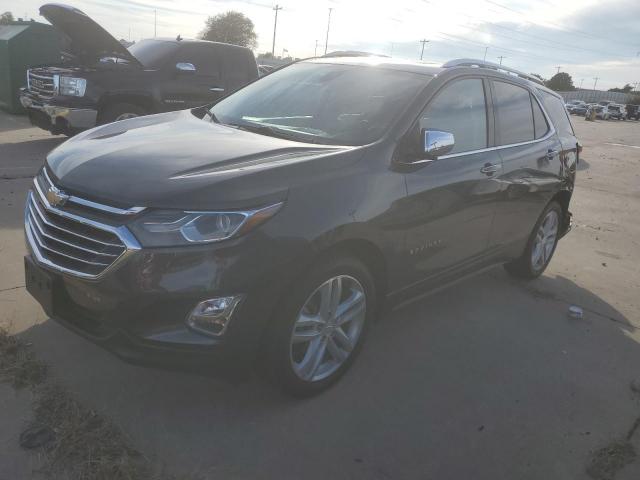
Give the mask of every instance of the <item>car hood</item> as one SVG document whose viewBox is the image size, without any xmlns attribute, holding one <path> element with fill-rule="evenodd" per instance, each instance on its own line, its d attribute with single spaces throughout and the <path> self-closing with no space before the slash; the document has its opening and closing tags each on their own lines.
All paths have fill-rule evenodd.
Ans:
<svg viewBox="0 0 640 480">
<path fill-rule="evenodd" d="M 359 160 L 363 147 L 328 146 L 303 143 L 253 133 L 199 119 L 187 110 L 129 119 L 88 130 L 74 137 L 53 150 L 47 157 L 48 170 L 57 186 L 66 192 L 95 201 L 124 208 L 135 206 L 163 208 L 198 209 L 221 208 L 242 208 L 269 204 L 283 200 L 292 184 L 339 173 L 347 164 Z"/>
<path fill-rule="evenodd" d="M 82 61 L 89 63 L 93 62 L 101 57 L 112 55 L 140 65 L 140 63 L 121 43 L 82 11 L 71 6 L 59 4 L 46 4 L 40 7 L 40 14 L 56 28 L 65 34 L 71 42 L 69 52 Z"/>
</svg>

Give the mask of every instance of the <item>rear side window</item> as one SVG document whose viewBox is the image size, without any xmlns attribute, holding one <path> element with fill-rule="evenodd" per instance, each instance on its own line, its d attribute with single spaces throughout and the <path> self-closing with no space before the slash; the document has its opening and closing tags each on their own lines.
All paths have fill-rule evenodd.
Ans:
<svg viewBox="0 0 640 480">
<path fill-rule="evenodd" d="M 539 139 L 545 136 L 549 130 L 547 122 L 540 106 L 538 102 L 535 97 L 531 94 L 531 101 L 533 113 L 534 123 L 534 127 L 535 139 Z"/>
<path fill-rule="evenodd" d="M 560 135 L 565 135 L 574 136 L 574 132 L 562 100 L 544 91 L 540 91 L 545 109 L 549 115 L 556 129 Z"/>
<path fill-rule="evenodd" d="M 482 79 L 464 79 L 445 86 L 429 104 L 420 118 L 420 128 L 424 128 L 454 133 L 455 145 L 451 153 L 458 153 L 487 148 L 487 124 L 485 95 Z"/>
<path fill-rule="evenodd" d="M 506 145 L 524 142 L 534 140 L 534 122 L 531 104 L 530 94 L 526 89 L 509 83 L 494 81 L 493 83 L 495 92 L 497 113 L 497 126 L 496 124 L 499 145 Z"/>
<path fill-rule="evenodd" d="M 254 57 L 251 52 L 235 48 L 222 49 L 223 68 L 228 88 L 231 92 L 252 81 L 258 76 L 257 69 L 257 65 Z"/>
</svg>

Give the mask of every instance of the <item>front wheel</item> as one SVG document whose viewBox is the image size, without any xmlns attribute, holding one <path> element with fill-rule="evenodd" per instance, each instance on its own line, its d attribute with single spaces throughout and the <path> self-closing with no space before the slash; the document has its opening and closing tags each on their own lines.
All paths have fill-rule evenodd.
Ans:
<svg viewBox="0 0 640 480">
<path fill-rule="evenodd" d="M 546 208 L 538 220 L 528 241 L 525 249 L 521 257 L 509 263 L 505 264 L 505 268 L 511 275 L 522 278 L 532 279 L 541 275 L 548 265 L 555 251 L 559 237 L 560 226 L 563 213 L 561 206 L 555 201 L 552 201 Z"/>
<path fill-rule="evenodd" d="M 354 258 L 346 257 L 336 257 L 326 262 L 318 263 L 305 278 L 294 286 L 283 302 L 274 320 L 273 332 L 269 339 L 270 361 L 273 380 L 287 392 L 295 396 L 302 397 L 313 395 L 325 390 L 344 374 L 358 354 L 375 311 L 375 288 L 371 275 L 363 264 Z"/>
</svg>

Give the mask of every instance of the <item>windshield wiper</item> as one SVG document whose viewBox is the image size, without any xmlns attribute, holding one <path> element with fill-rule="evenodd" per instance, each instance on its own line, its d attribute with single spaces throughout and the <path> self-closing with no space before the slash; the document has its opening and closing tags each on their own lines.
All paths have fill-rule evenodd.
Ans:
<svg viewBox="0 0 640 480">
<path fill-rule="evenodd" d="M 279 138 L 297 141 L 304 141 L 297 137 L 286 133 L 278 128 L 266 125 L 262 125 L 245 123 L 228 123 L 227 125 L 240 129 L 263 135 Z"/>
</svg>

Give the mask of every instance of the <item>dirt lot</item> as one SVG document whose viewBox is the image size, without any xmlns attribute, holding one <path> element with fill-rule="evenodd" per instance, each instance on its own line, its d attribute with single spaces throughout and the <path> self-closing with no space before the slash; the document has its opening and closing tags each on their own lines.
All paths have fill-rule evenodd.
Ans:
<svg viewBox="0 0 640 480">
<path fill-rule="evenodd" d="M 550 479 L 613 478 L 607 469 L 616 456 L 616 442 L 629 442 L 640 455 L 640 433 L 631 429 L 640 414 L 640 399 L 629 386 L 640 374 L 640 122 L 588 122 L 574 116 L 575 127 L 585 147 L 572 206 L 575 228 L 560 244 L 546 275 L 530 283 L 515 283 L 499 268 L 389 314 L 373 331 L 358 362 L 335 388 L 316 398 L 304 401 L 289 400 L 259 380 L 233 385 L 197 376 L 129 366 L 50 321 L 24 291 L 23 269 L 22 207 L 29 180 L 51 148 L 61 141 L 27 125 L 23 119 L 0 114 L 0 259 L 0 321 L 33 345 L 36 355 L 48 364 L 56 378 L 84 404 L 116 422 L 145 455 L 171 472 L 199 474 L 204 478 L 351 479 Z M 0 384 L 0 479 L 31 478 L 35 459 L 18 449 L 17 438 L 30 413 L 29 396 Z M 617 480 L 640 479 L 640 459 L 617 471 Z M 568 318 L 567 307 L 576 304 L 584 308 L 584 319 Z"/>
</svg>

